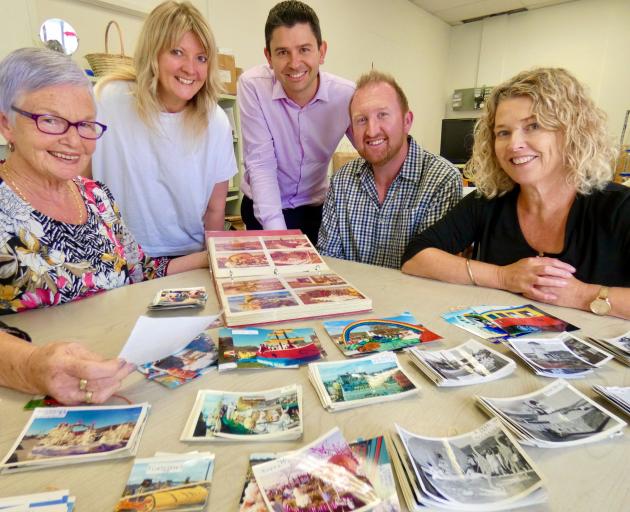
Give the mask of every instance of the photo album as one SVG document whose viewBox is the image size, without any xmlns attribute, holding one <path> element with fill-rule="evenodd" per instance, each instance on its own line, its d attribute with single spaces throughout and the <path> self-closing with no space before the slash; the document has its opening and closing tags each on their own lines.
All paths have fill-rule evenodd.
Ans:
<svg viewBox="0 0 630 512">
<path fill-rule="evenodd" d="M 279 231 L 212 231 L 206 232 L 210 268 L 227 326 L 248 325 L 286 320 L 371 311 L 372 300 L 330 269 L 305 235 L 298 230 Z"/>
</svg>

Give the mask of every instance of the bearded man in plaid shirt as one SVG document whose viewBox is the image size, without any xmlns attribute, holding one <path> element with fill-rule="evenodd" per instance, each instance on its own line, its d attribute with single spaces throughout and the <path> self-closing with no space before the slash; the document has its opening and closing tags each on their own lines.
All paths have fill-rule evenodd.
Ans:
<svg viewBox="0 0 630 512">
<path fill-rule="evenodd" d="M 389 75 L 373 70 L 360 78 L 350 104 L 350 114 L 354 143 L 361 157 L 346 164 L 333 176 L 324 205 L 322 223 L 319 233 L 318 248 L 323 255 L 392 268 L 400 268 L 402 255 L 412 237 L 437 221 L 462 198 L 462 181 L 460 173 L 450 162 L 421 148 L 409 134 L 413 119 L 405 94 L 393 78 Z"/>
</svg>

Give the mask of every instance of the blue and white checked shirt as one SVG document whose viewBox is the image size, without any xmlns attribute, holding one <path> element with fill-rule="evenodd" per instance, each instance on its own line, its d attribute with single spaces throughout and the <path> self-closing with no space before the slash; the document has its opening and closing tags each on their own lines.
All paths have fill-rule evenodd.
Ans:
<svg viewBox="0 0 630 512">
<path fill-rule="evenodd" d="M 346 164 L 333 176 L 324 205 L 322 222 L 318 240 L 318 249 L 322 255 L 393 268 L 400 268 L 402 255 L 411 238 L 436 222 L 462 198 L 462 180 L 459 171 L 448 161 L 422 149 L 412 137 L 408 135 L 409 147 L 408 154 L 397 176 L 387 191 L 383 204 L 379 204 L 372 166 L 360 157 Z"/>
</svg>

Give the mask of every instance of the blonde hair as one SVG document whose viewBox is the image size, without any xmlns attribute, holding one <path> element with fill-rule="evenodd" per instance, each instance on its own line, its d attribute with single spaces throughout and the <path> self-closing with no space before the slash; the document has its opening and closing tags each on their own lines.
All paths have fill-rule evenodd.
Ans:
<svg viewBox="0 0 630 512">
<path fill-rule="evenodd" d="M 606 132 L 606 114 L 594 104 L 584 86 L 571 74 L 563 68 L 536 68 L 519 74 L 493 89 L 485 107 L 485 112 L 475 125 L 472 157 L 466 166 L 465 175 L 473 181 L 481 194 L 488 198 L 499 196 L 514 188 L 515 184 L 500 166 L 495 153 L 495 138 L 494 129 L 497 107 L 503 99 L 528 96 L 532 101 L 533 114 L 542 128 L 560 131 L 563 136 L 563 156 L 564 164 L 569 173 L 567 180 L 579 193 L 586 194 L 596 189 L 602 189 L 613 177 L 613 164 L 616 152 L 615 147 Z"/>
<path fill-rule="evenodd" d="M 219 76 L 218 68 L 217 47 L 211 29 L 197 8 L 187 1 L 177 2 L 169 0 L 159 5 L 149 14 L 142 28 L 134 56 L 134 67 L 124 66 L 119 68 L 99 81 L 96 88 L 96 96 L 109 81 L 120 80 L 133 82 L 133 91 L 139 116 L 147 125 L 155 127 L 158 114 L 163 108 L 158 96 L 158 81 L 159 75 L 158 58 L 161 53 L 174 47 L 188 31 L 197 36 L 208 56 L 208 74 L 202 87 L 190 101 L 184 113 L 185 117 L 189 122 L 185 124 L 192 134 L 199 135 L 205 133 L 210 112 L 215 108 L 223 88 Z"/>
</svg>

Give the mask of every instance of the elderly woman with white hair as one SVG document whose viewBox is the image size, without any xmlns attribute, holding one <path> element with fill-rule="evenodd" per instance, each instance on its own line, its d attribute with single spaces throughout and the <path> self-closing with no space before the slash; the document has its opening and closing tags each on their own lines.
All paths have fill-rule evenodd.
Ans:
<svg viewBox="0 0 630 512">
<path fill-rule="evenodd" d="M 0 163 L 0 314 L 59 304 L 87 297 L 101 291 L 140 281 L 207 265 L 205 254 L 199 253 L 176 259 L 146 257 L 127 228 L 109 191 L 104 185 L 81 176 L 87 168 L 97 140 L 105 133 L 107 127 L 95 120 L 96 112 L 91 85 L 81 70 L 67 57 L 46 49 L 24 48 L 12 52 L 0 64 L 0 132 L 8 143 L 9 152 L 6 161 Z M 75 344 L 55 344 L 44 347 L 32 346 L 5 333 L 0 333 L 0 383 L 28 391 L 51 392 L 64 402 L 103 401 L 115 390 L 130 368 L 121 361 L 99 362 L 102 358 Z M 89 379 L 91 388 L 83 383 Z"/>
<path fill-rule="evenodd" d="M 484 114 L 476 125 L 472 158 L 468 165 L 469 174 L 476 184 L 478 192 L 467 196 L 440 221 L 416 237 L 409 245 L 403 259 L 402 272 L 461 284 L 470 284 L 507 290 L 541 302 L 590 311 L 596 314 L 630 318 L 630 189 L 611 182 L 613 174 L 614 147 L 606 133 L 605 116 L 588 95 L 583 85 L 566 70 L 558 68 L 540 68 L 523 72 L 493 89 Z M 458 255 L 472 244 L 474 252 L 471 260 Z"/>
</svg>

